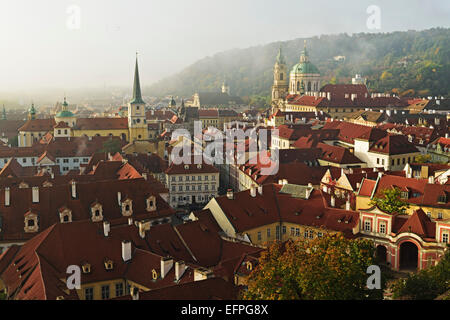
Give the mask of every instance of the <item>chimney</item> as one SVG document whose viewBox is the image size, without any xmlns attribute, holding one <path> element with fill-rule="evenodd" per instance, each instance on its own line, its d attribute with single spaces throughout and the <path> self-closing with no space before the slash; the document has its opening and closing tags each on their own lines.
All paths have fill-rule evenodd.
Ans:
<svg viewBox="0 0 450 320">
<path fill-rule="evenodd" d="M 184 261 L 177 261 L 175 264 L 175 281 L 179 281 L 183 275 L 186 269 L 186 266 Z"/>
<path fill-rule="evenodd" d="M 256 186 L 254 185 L 252 185 L 250 189 L 251 198 L 252 197 L 256 197 Z"/>
<path fill-rule="evenodd" d="M 228 189 L 227 192 L 227 198 L 231 200 L 232 198 L 233 200 L 233 193 L 232 189 Z"/>
<path fill-rule="evenodd" d="M 103 223 L 104 235 L 106 237 L 108 237 L 110 230 L 110 223 L 108 221 L 104 221 Z"/>
<path fill-rule="evenodd" d="M 378 178 L 380 178 L 381 179 L 383 175 L 383 172 L 378 172 Z"/>
<path fill-rule="evenodd" d="M 133 223 L 133 218 L 129 217 L 131 218 L 128 218 L 128 225 L 132 225 Z"/>
<path fill-rule="evenodd" d="M 139 229 L 139 234 L 141 238 L 145 238 L 146 232 L 144 224 L 141 222 L 140 221 L 138 225 Z"/>
<path fill-rule="evenodd" d="M 434 175 L 433 177 L 432 175 L 428 177 L 428 183 L 430 184 L 434 184 L 435 180 L 434 179 Z"/>
<path fill-rule="evenodd" d="M 353 94 L 355 93 L 351 94 L 351 100 L 354 101 L 356 99 L 357 95 L 358 94 Z"/>
<path fill-rule="evenodd" d="M 118 192 L 117 195 L 118 204 L 120 207 L 121 203 L 121 192 Z"/>
<path fill-rule="evenodd" d="M 139 289 L 136 287 L 132 287 L 131 291 L 132 299 L 133 300 L 139 300 Z"/>
<path fill-rule="evenodd" d="M 258 186 L 258 193 L 261 195 L 263 195 L 263 186 Z"/>
<path fill-rule="evenodd" d="M 74 200 L 77 196 L 76 187 L 76 181 L 72 180 L 71 183 L 71 196 Z"/>
<path fill-rule="evenodd" d="M 351 210 L 350 206 L 350 202 L 347 198 L 346 205 L 346 207 L 345 207 L 347 211 L 350 211 Z"/>
<path fill-rule="evenodd" d="M 332 194 L 330 201 L 330 205 L 331 207 L 335 207 L 335 198 Z"/>
<path fill-rule="evenodd" d="M 10 189 L 11 188 L 7 187 L 5 189 L 5 206 L 10 206 L 10 198 L 11 192 L 10 194 Z"/>
<path fill-rule="evenodd" d="M 331 100 L 331 92 L 327 92 L 327 100 Z"/>
<path fill-rule="evenodd" d="M 32 202 L 35 203 L 39 203 L 39 187 L 32 187 Z"/>
<path fill-rule="evenodd" d="M 161 278 L 164 279 L 164 278 L 172 267 L 173 265 L 173 259 L 170 257 L 162 257 L 161 260 Z"/>
<path fill-rule="evenodd" d="M 146 181 L 147 179 L 147 173 L 143 172 L 142 175 L 142 176 Z"/>
<path fill-rule="evenodd" d="M 122 258 L 124 262 L 130 261 L 132 257 L 132 250 L 131 241 L 127 240 L 123 240 L 125 241 L 122 241 Z"/>
<path fill-rule="evenodd" d="M 322 187 L 323 192 L 328 193 L 328 189 L 326 185 L 323 185 L 323 189 Z"/>
</svg>

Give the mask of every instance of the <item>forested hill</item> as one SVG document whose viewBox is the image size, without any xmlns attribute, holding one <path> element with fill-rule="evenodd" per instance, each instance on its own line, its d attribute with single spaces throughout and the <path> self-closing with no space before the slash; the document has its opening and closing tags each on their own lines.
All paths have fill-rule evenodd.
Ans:
<svg viewBox="0 0 450 320">
<path fill-rule="evenodd" d="M 347 83 L 351 81 L 351 77 L 358 73 L 368 78 L 369 90 L 377 92 L 392 92 L 404 95 L 418 95 L 422 96 L 435 95 L 450 96 L 450 28 L 435 28 L 430 30 L 386 33 L 361 33 L 350 36 L 346 34 L 319 36 L 321 37 L 306 38 L 310 59 L 319 69 L 324 79 L 323 83 Z M 232 95 L 247 96 L 269 96 L 272 83 L 272 70 L 280 44 L 286 59 L 289 71 L 298 60 L 300 53 L 303 48 L 304 38 L 241 49 L 235 49 L 204 58 L 171 77 L 162 80 L 145 89 L 145 94 L 159 96 L 170 94 L 188 97 L 197 91 L 219 91 L 224 78 L 230 86 Z M 335 61 L 336 56 L 345 56 L 345 61 Z"/>
</svg>

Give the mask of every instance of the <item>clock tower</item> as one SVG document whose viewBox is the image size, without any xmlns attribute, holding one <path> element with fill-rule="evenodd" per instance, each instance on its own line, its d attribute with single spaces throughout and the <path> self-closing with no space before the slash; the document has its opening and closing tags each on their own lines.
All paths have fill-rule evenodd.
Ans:
<svg viewBox="0 0 450 320">
<path fill-rule="evenodd" d="M 142 98 L 140 85 L 138 65 L 137 57 L 136 56 L 135 73 L 134 77 L 133 94 L 132 99 L 128 105 L 128 119 L 129 137 L 129 141 L 132 142 L 136 140 L 148 140 L 148 126 L 146 121 L 145 108 L 145 103 Z"/>
</svg>

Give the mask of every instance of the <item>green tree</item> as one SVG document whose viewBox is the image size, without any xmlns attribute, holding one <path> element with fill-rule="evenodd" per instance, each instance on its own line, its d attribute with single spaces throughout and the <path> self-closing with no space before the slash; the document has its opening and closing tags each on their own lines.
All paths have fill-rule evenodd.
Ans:
<svg viewBox="0 0 450 320">
<path fill-rule="evenodd" d="M 416 300 L 433 299 L 450 289 L 450 251 L 447 250 L 446 254 L 442 258 L 436 266 L 432 266 L 426 269 L 424 269 L 415 274 L 411 274 L 405 279 L 398 279 L 393 285 L 393 297 L 399 299 L 411 299 Z"/>
<path fill-rule="evenodd" d="M 415 161 L 413 162 L 418 163 L 424 164 L 422 163 L 427 163 L 431 162 L 431 155 L 428 154 L 424 155 L 420 154 L 422 155 L 419 155 L 415 157 Z"/>
<path fill-rule="evenodd" d="M 115 139 L 111 139 L 103 143 L 103 148 L 98 152 L 104 152 L 114 154 L 121 151 L 121 143 L 119 140 Z"/>
<path fill-rule="evenodd" d="M 389 213 L 394 213 L 405 214 L 408 207 L 409 209 L 409 204 L 401 199 L 401 190 L 396 187 L 392 188 L 388 188 L 381 191 L 381 195 L 377 195 L 370 201 L 370 205 L 375 205 L 382 210 Z"/>
<path fill-rule="evenodd" d="M 243 294 L 243 299 L 254 300 L 264 299 L 271 300 L 296 299 L 313 300 L 330 299 L 334 300 L 369 299 L 382 299 L 382 289 L 369 290 L 366 286 L 368 276 L 366 268 L 374 263 L 374 256 L 375 250 L 372 241 L 359 239 L 355 240 L 346 239 L 342 234 L 328 235 L 309 241 L 289 241 L 284 244 L 274 243 L 268 248 L 267 252 L 263 253 L 258 264 L 249 276 L 248 289 Z"/>
</svg>

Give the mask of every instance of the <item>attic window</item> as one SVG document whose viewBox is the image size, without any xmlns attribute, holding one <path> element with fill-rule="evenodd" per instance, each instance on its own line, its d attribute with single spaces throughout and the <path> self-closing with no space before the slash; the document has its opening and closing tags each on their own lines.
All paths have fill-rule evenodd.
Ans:
<svg viewBox="0 0 450 320">
<path fill-rule="evenodd" d="M 87 274 L 91 272 L 91 265 L 89 263 L 86 263 L 82 264 L 82 272 L 85 274 Z"/>
<path fill-rule="evenodd" d="M 252 264 L 249 260 L 246 264 L 247 270 L 251 271 L 253 268 Z"/>
<path fill-rule="evenodd" d="M 406 191 L 402 191 L 401 194 L 401 198 L 406 199 L 408 199 L 408 192 Z"/>
<path fill-rule="evenodd" d="M 439 195 L 438 198 L 438 202 L 441 203 L 445 203 L 447 202 L 446 197 L 445 195 Z"/>
<path fill-rule="evenodd" d="M 113 268 L 113 261 L 108 259 L 104 262 L 105 268 L 107 270 L 112 270 Z"/>
</svg>

